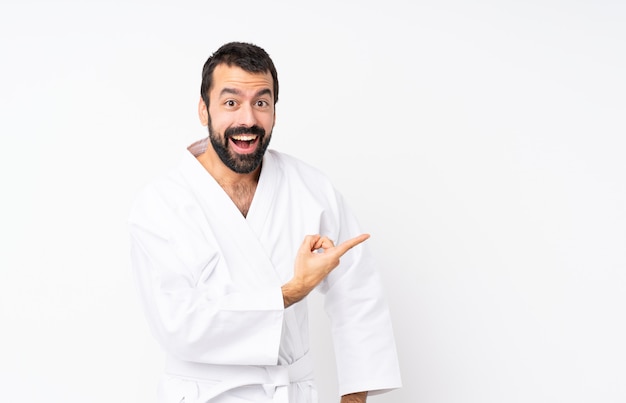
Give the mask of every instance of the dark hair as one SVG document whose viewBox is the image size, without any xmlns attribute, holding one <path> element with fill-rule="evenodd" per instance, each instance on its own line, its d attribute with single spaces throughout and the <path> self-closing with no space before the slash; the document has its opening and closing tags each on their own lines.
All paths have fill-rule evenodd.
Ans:
<svg viewBox="0 0 626 403">
<path fill-rule="evenodd" d="M 240 42 L 232 42 L 223 45 L 206 60 L 202 72 L 201 95 L 207 107 L 209 106 L 209 92 L 211 88 L 213 80 L 213 72 L 217 65 L 224 64 L 230 66 L 234 65 L 250 73 L 264 73 L 269 72 L 273 79 L 274 105 L 278 100 L 278 81 L 277 72 L 272 60 L 265 50 L 253 44 Z"/>
</svg>

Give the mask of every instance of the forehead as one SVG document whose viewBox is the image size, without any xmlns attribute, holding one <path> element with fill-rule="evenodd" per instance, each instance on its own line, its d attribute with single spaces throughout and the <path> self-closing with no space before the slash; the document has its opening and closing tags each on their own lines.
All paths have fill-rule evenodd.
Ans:
<svg viewBox="0 0 626 403">
<path fill-rule="evenodd" d="M 215 94 L 218 95 L 226 88 L 236 89 L 242 91 L 256 92 L 262 89 L 269 89 L 273 96 L 273 78 L 269 72 L 259 73 L 250 73 L 236 66 L 229 66 L 225 64 L 219 64 L 213 72 L 213 83 L 211 91 L 211 95 Z"/>
</svg>

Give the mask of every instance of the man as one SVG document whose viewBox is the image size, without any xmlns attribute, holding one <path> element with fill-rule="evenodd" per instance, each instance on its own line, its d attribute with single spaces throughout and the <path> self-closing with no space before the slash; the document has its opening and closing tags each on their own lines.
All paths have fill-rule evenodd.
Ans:
<svg viewBox="0 0 626 403">
<path fill-rule="evenodd" d="M 378 393 L 400 387 L 400 379 L 390 319 L 378 276 L 362 243 L 370 236 L 360 233 L 355 218 L 324 175 L 300 161 L 267 148 L 275 122 L 275 105 L 278 99 L 278 77 L 273 62 L 263 49 L 247 43 L 228 43 L 211 55 L 203 68 L 199 114 L 201 123 L 208 127 L 209 137 L 193 144 L 185 151 L 181 164 L 167 176 L 152 183 L 141 192 L 130 215 L 132 265 L 151 330 L 167 353 L 166 373 L 160 383 L 159 398 L 162 403 L 199 402 L 317 402 L 312 373 L 305 297 L 315 288 L 325 294 L 325 307 L 331 319 L 342 403 L 365 402 L 368 393 Z"/>
</svg>

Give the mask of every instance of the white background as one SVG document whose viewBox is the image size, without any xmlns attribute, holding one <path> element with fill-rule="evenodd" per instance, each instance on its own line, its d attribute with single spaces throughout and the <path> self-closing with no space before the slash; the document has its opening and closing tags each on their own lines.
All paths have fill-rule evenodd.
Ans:
<svg viewBox="0 0 626 403">
<path fill-rule="evenodd" d="M 281 87 L 272 146 L 318 166 L 330 176 L 359 215 L 379 261 L 393 316 L 405 388 L 370 400 L 374 402 L 625 402 L 626 394 L 626 9 L 624 1 L 332 1 L 299 2 L 119 1 L 1 1 L 0 6 L 0 169 L 2 194 L 0 216 L 0 402 L 152 402 L 163 358 L 143 319 L 130 273 L 126 220 L 134 195 L 147 181 L 172 166 L 189 143 L 206 135 L 196 116 L 202 63 L 225 41 L 252 41 L 268 50 L 278 67 Z M 332 349 L 319 299 L 313 298 L 311 318 L 322 402 L 337 402 Z"/>
</svg>

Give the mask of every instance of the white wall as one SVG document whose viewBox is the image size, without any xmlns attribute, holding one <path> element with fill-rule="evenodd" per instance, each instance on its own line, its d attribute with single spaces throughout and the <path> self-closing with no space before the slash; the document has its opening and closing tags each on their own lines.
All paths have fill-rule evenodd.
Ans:
<svg viewBox="0 0 626 403">
<path fill-rule="evenodd" d="M 489 1 L 375 2 L 319 1 L 300 6 L 296 2 L 122 1 L 1 1 L 0 6 L 0 171 L 2 187 L 0 274 L 0 400 L 38 402 L 151 402 L 162 358 L 144 323 L 130 275 L 126 222 L 131 201 L 141 185 L 176 162 L 183 147 L 206 133 L 195 118 L 201 67 L 207 56 L 224 42 L 240 39 L 260 44 L 271 54 L 279 70 L 281 90 L 273 147 L 300 157 L 326 170 L 360 216 L 379 261 L 393 315 L 405 387 L 373 402 L 626 402 L 626 122 L 626 7 L 619 1 Z M 314 298 L 312 317 L 322 402 L 337 401 L 330 342 L 318 298 Z"/>
</svg>

